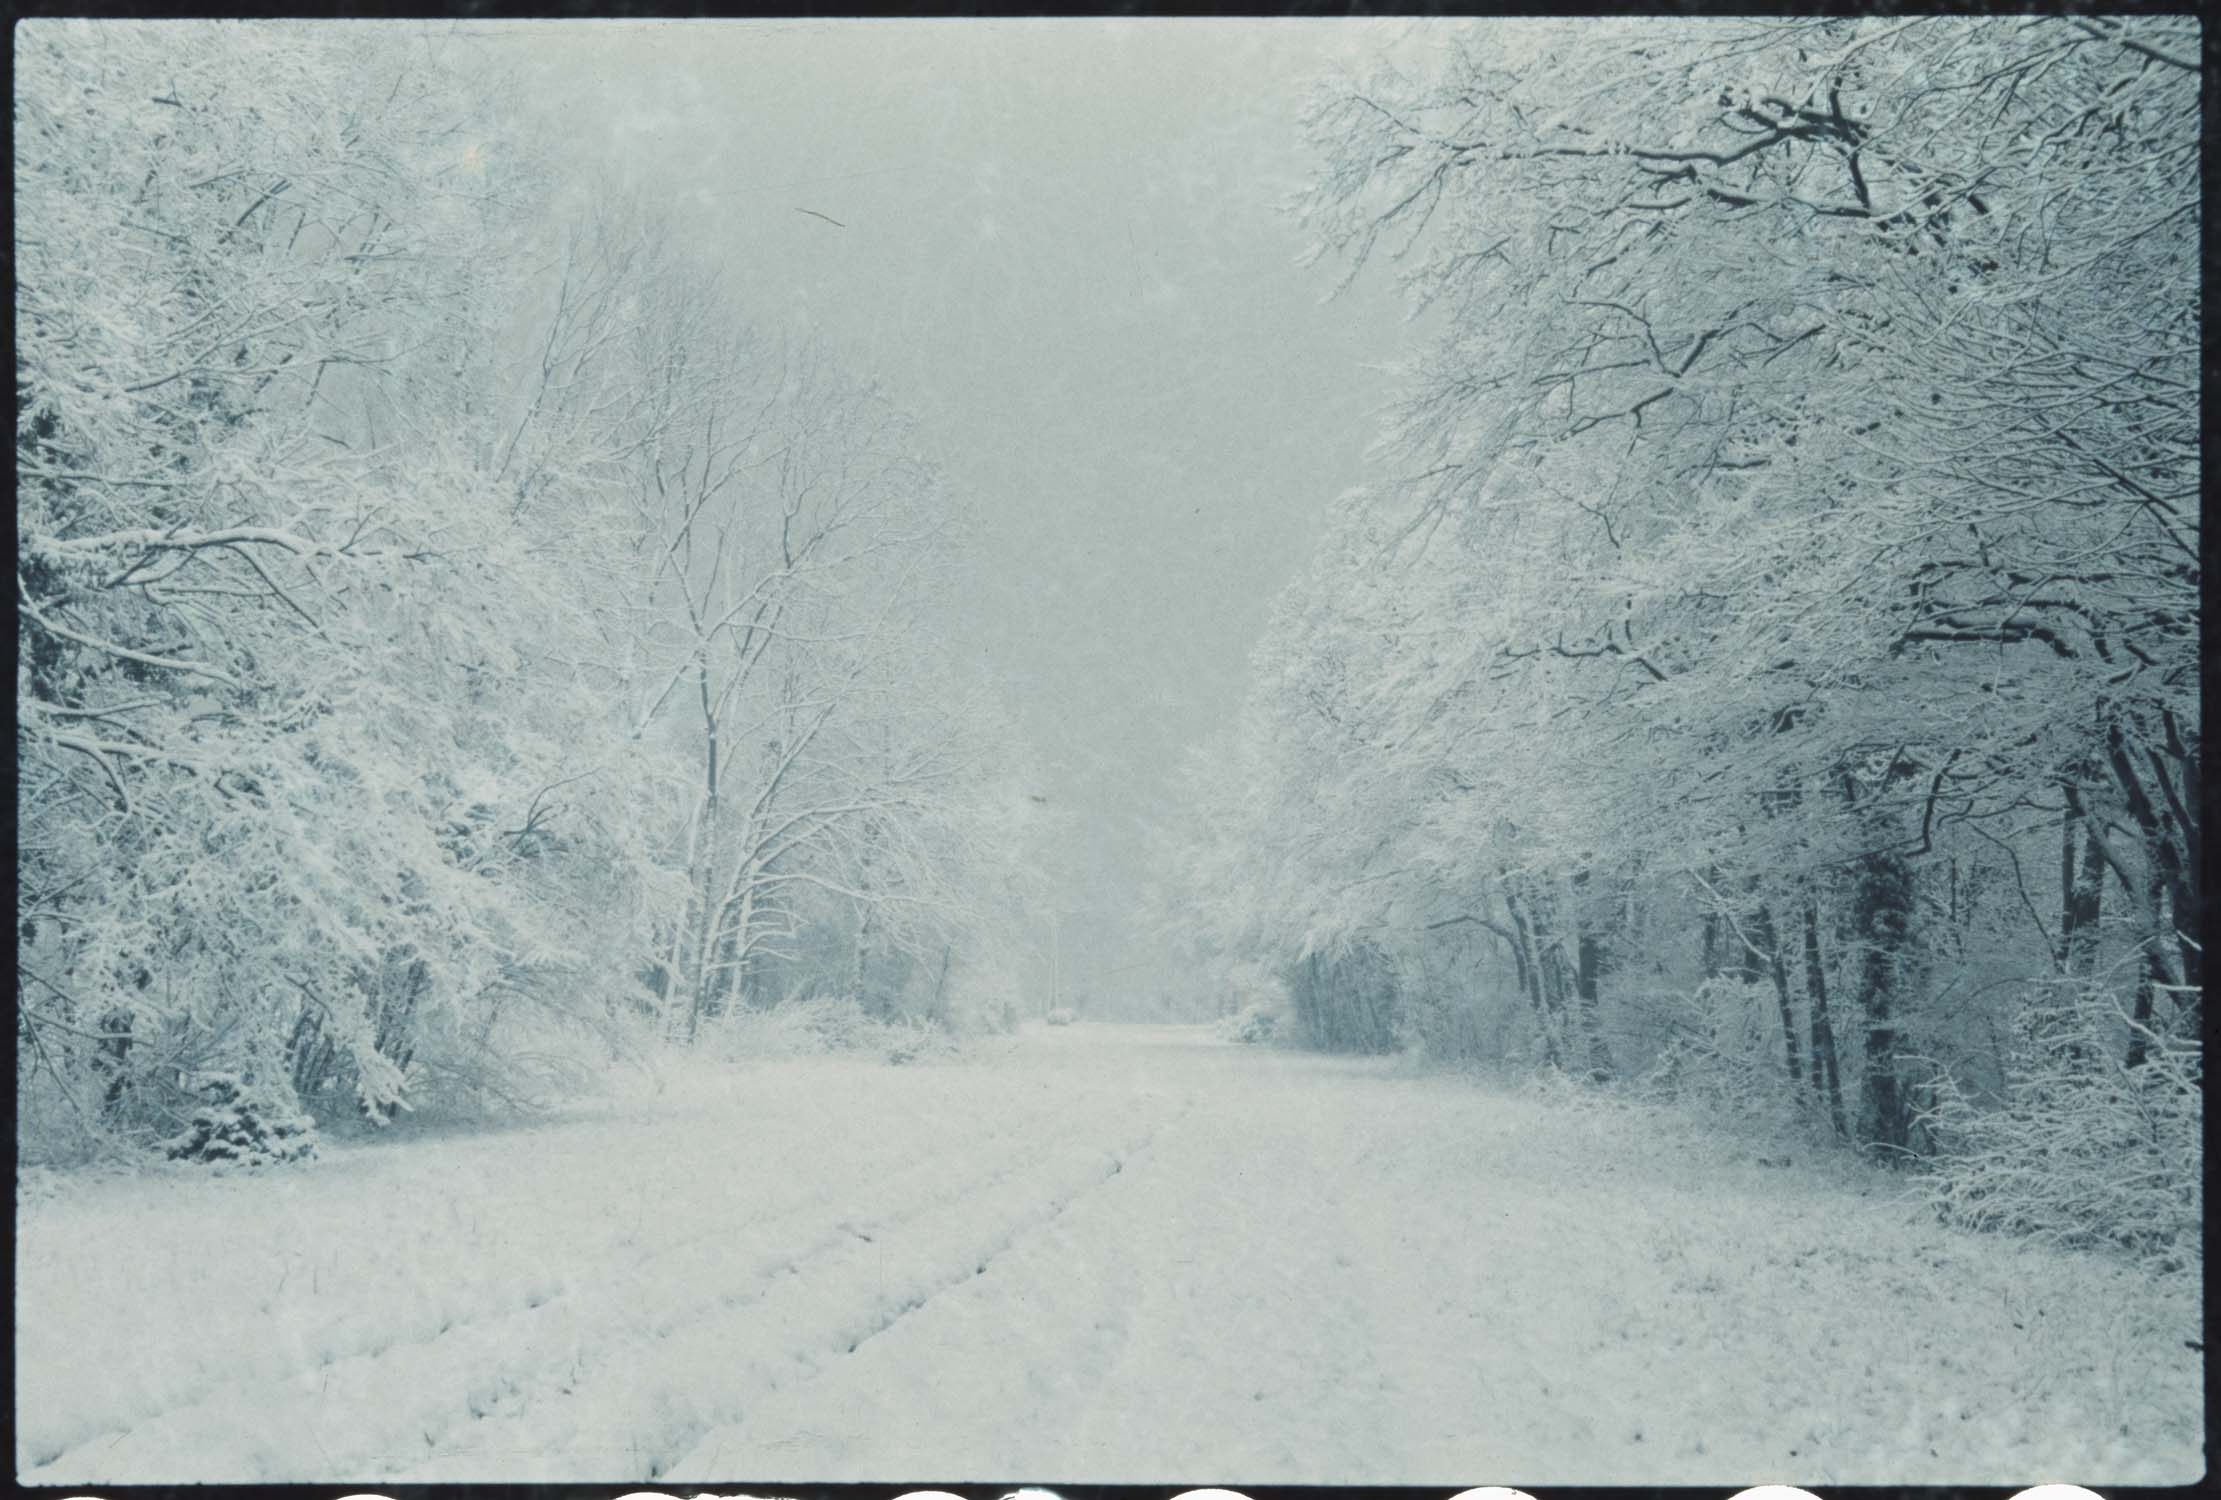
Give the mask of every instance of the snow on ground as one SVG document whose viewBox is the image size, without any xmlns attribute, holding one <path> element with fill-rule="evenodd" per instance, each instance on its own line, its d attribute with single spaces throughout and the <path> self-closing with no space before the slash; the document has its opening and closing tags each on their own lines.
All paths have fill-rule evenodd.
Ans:
<svg viewBox="0 0 2221 1500">
<path fill-rule="evenodd" d="M 528 1130 L 332 1148 L 307 1170 L 50 1182 L 18 1204 L 18 1477 L 27 1483 L 434 1480 L 1027 1480 L 1444 1483 L 2184 1483 L 2204 1470 L 2196 1289 L 2156 1284 L 2117 1263 L 1950 1232 L 1923 1220 L 1879 1175 L 1783 1168 L 1659 1112 L 1592 1108 L 1367 1062 L 1235 1048 L 1192 1028 L 1083 1026 L 1039 1030 L 930 1067 L 823 1058 L 752 1066 Z"/>
</svg>

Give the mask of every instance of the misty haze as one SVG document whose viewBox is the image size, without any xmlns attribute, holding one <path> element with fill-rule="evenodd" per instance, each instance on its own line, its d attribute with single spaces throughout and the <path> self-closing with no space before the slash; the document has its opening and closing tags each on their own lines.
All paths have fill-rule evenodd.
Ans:
<svg viewBox="0 0 2221 1500">
<path fill-rule="evenodd" d="M 1428 1484 L 2184 1484 L 2203 1474 L 2200 25 L 2191 17 L 1541 21 L 21 22 L 15 32 L 18 993 L 15 1475 L 29 1485 L 321 1482 Z"/>
</svg>

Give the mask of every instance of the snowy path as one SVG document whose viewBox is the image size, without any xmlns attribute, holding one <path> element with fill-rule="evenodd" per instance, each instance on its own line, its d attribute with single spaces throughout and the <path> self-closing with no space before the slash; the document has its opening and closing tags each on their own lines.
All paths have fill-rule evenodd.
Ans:
<svg viewBox="0 0 2221 1500">
<path fill-rule="evenodd" d="M 895 1069 L 837 1059 L 748 1067 L 714 1087 L 530 1130 L 333 1151 L 313 1170 L 249 1178 L 61 1183 L 19 1204 L 17 1470 L 24 1482 L 819 1479 L 1484 1483 L 2185 1481 L 2203 1470 L 2195 1300 L 2096 1259 L 2053 1255 L 1935 1229 L 1857 1172 L 1823 1180 L 1648 1114 L 1606 1115 L 1383 1064 L 1257 1052 L 1176 1027 L 1035 1031 L 960 1063 Z"/>
</svg>

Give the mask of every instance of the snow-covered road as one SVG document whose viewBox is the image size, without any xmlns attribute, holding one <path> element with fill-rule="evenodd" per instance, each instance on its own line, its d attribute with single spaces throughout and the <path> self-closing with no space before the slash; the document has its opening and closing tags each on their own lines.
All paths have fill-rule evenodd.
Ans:
<svg viewBox="0 0 2221 1500">
<path fill-rule="evenodd" d="M 331 1149 L 315 1167 L 256 1176 L 33 1182 L 19 1201 L 17 1473 L 24 1482 L 823 1479 L 1408 1483 L 2183 1482 L 2203 1471 L 2196 1296 L 2113 1265 L 1939 1230 L 1865 1172 L 1781 1166 L 1656 1112 L 1586 1108 L 1396 1066 L 1236 1048 L 1191 1028 L 1080 1026 L 986 1044 L 962 1061 L 900 1068 L 836 1059 L 764 1064 L 533 1129 Z"/>
</svg>

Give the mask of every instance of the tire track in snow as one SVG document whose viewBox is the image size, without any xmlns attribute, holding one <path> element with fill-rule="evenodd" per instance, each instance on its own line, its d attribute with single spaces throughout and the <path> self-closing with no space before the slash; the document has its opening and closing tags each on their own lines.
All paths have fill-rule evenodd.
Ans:
<svg viewBox="0 0 2221 1500">
<path fill-rule="evenodd" d="M 537 1402 L 509 1422 L 471 1428 L 471 1443 L 390 1475 L 396 1479 L 517 1478 L 588 1472 L 654 1480 L 703 1432 L 730 1419 L 761 1393 L 806 1377 L 931 1296 L 938 1286 L 976 1276 L 1021 1219 L 1046 1197 L 1053 1203 L 1086 1179 L 1111 1175 L 1101 1149 L 1078 1145 L 1061 1150 L 868 1240 L 847 1233 L 829 1253 L 801 1262 L 756 1291 L 709 1309 L 711 1317 L 657 1328 L 607 1349 L 589 1378 L 571 1387 L 568 1399 Z"/>
<path fill-rule="evenodd" d="M 391 1319 L 351 1323 L 341 1322 L 310 1330 L 289 1329 L 300 1352 L 296 1361 L 272 1362 L 270 1341 L 240 1348 L 241 1380 L 273 1386 L 306 1378 L 326 1380 L 331 1368 L 509 1320 L 572 1295 L 574 1287 L 560 1283 L 552 1293 L 535 1287 L 468 1317 L 440 1313 L 432 1303 L 397 1309 Z M 183 1372 L 174 1375 L 146 1402 L 85 1421 L 37 1424 L 44 1431 L 60 1425 L 63 1433 L 31 1453 L 18 1448 L 18 1466 L 26 1471 L 42 1469 L 95 1442 L 111 1443 L 138 1426 L 208 1404 L 206 1390 L 182 1378 Z M 622 1257 L 615 1269 L 633 1273 L 731 1235 L 731 1225 L 720 1225 L 676 1240 L 650 1241 L 638 1254 Z M 845 1190 L 821 1186 L 783 1199 L 773 1222 L 792 1222 L 837 1201 Z M 928 1141 L 865 1181 L 867 1191 L 907 1176 L 928 1159 L 952 1144 Z M 1003 1127 L 1007 1135 L 1053 1117 L 1051 1104 Z M 588 1263 L 577 1279 L 607 1285 L 607 1263 Z M 702 1124 L 699 1112 L 652 1122 L 665 1129 Z M 148 1372 L 137 1371 L 137 1379 L 149 1380 Z M 610 1239 L 612 1248 L 631 1243 Z M 952 1143 L 961 1150 L 972 1142 Z"/>
<path fill-rule="evenodd" d="M 1486 1468 L 1509 1481 L 1715 1483 L 1783 1465 L 1824 1478 L 1953 1481 L 2044 1468 L 2178 1484 L 2198 1470 L 2198 1366 L 2174 1335 L 2196 1329 L 2195 1289 L 2158 1289 L 2108 1263 L 1954 1235 L 1867 1202 L 1863 1185 L 1724 1169 L 1665 1114 L 1580 1108 L 1494 1089 L 1107 1029 L 1038 1038 L 926 1100 L 899 1076 L 839 1075 L 841 1106 L 820 1107 L 817 1074 L 765 1075 L 748 1116 L 610 1132 L 556 1162 L 529 1140 L 453 1171 L 436 1149 L 368 1171 L 251 1185 L 264 1195 L 134 1184 L 138 1219 L 62 1201 L 33 1206 L 18 1307 L 49 1310 L 23 1371 L 41 1440 L 81 1413 L 107 1415 L 196 1366 L 209 1399 L 192 1421 L 79 1455 L 101 1482 L 198 1477 L 529 1480 L 726 1471 L 862 1480 L 1032 1472 L 1127 1483 L 1209 1469 L 1292 1486 L 1354 1477 L 1430 1486 Z M 582 1233 L 548 1256 L 573 1275 L 535 1317 L 472 1323 L 349 1369 L 322 1403 L 261 1374 L 289 1321 L 347 1335 L 386 1322 L 386 1296 L 475 1314 L 533 1274 L 533 1236 L 559 1234 L 571 1214 Z M 838 1217 L 899 1207 L 883 1177 L 924 1138 L 951 1153 L 916 1170 L 970 1193 L 901 1220 Z M 663 1244 L 619 1245 L 606 1218 L 642 1196 L 683 1211 Z M 137 1249 L 134 1283 L 63 1251 L 90 1230 Z M 268 1276 L 322 1262 L 325 1297 L 268 1300 Z M 725 1165 L 731 1139 L 787 1177 Z M 234 1255 L 242 1224 L 273 1229 L 260 1254 Z M 2027 1371 L 2034 1319 L 2048 1313 L 2039 1351 L 2057 1371 Z M 155 1378 L 141 1380 L 127 1353 L 133 1330 Z M 571 1396 L 559 1394 L 574 1354 L 590 1360 Z M 786 1252 L 767 1279 L 748 1248 Z M 1788 1314 L 1754 1328 L 1748 1305 Z"/>
<path fill-rule="evenodd" d="M 937 1288 L 932 1295 L 940 1295 L 949 1289 L 984 1275 L 995 1261 L 1008 1253 L 1019 1241 L 1060 1221 L 1074 1205 L 1102 1190 L 1132 1166 L 1138 1166 L 1152 1154 L 1157 1139 L 1184 1117 L 1192 1097 L 1176 1116 L 1151 1129 L 1139 1142 L 1131 1144 L 1112 1160 L 1110 1167 L 1098 1180 L 1052 1204 L 1049 1212 L 1038 1220 L 1017 1226 L 1012 1233 L 979 1261 L 973 1272 Z M 929 1298 L 908 1303 L 891 1318 L 849 1346 L 846 1353 L 854 1354 L 861 1344 L 890 1330 L 896 1322 L 923 1307 Z"/>
<path fill-rule="evenodd" d="M 881 1308 L 870 1324 L 840 1348 L 819 1359 L 805 1361 L 799 1377 L 771 1381 L 751 1396 L 751 1401 L 773 1391 L 793 1391 L 834 1373 L 850 1357 L 940 1299 L 977 1281 L 1014 1248 L 1051 1229 L 1073 1209 L 1148 1160 L 1159 1137 L 1185 1117 L 1194 1100 L 1190 1094 L 1173 1114 L 1122 1140 L 1116 1150 L 1106 1153 L 1110 1160 L 1061 1191 L 1052 1189 L 1044 1205 L 1028 1215 L 1005 1221 L 977 1253 L 970 1270 L 960 1262 L 895 1305 Z M 666 1483 L 716 1473 L 728 1445 L 747 1447 L 745 1403 L 738 1403 L 729 1414 L 698 1422 L 693 1433 L 672 1433 L 673 1440 L 660 1445 L 677 1459 L 652 1465 L 645 1478 Z"/>
<path fill-rule="evenodd" d="M 973 1139 L 926 1145 L 865 1181 L 869 1194 L 896 1183 L 893 1201 L 853 1207 L 854 1187 L 820 1190 L 773 1218 L 737 1232 L 729 1223 L 651 1247 L 611 1269 L 629 1285 L 664 1285 L 682 1289 L 678 1304 L 641 1307 L 615 1303 L 603 1317 L 560 1321 L 582 1294 L 577 1284 L 478 1316 L 447 1321 L 424 1338 L 390 1337 L 382 1344 L 158 1408 L 125 1424 L 102 1428 L 24 1466 L 26 1483 L 98 1482 L 116 1471 L 102 1467 L 136 1452 L 146 1452 L 150 1471 L 186 1480 L 242 1477 L 239 1469 L 201 1475 L 177 1470 L 176 1453 L 207 1453 L 206 1428 L 253 1424 L 248 1446 L 297 1467 L 300 1451 L 282 1439 L 272 1448 L 267 1433 L 315 1431 L 315 1411 L 337 1396 L 351 1410 L 348 1451 L 370 1448 L 389 1465 L 414 1448 L 436 1449 L 443 1435 L 485 1418 L 516 1394 L 539 1395 L 554 1379 L 534 1381 L 529 1373 L 571 1349 L 570 1378 L 590 1372 L 623 1337 L 627 1325 L 644 1321 L 666 1334 L 688 1317 L 735 1309 L 759 1298 L 776 1279 L 851 1244 L 857 1223 L 892 1228 L 989 1189 L 1054 1152 L 1038 1128 L 1060 1117 L 1053 1101 L 999 1123 L 990 1141 L 1019 1139 L 1019 1152 L 953 1184 L 918 1172 L 930 1158 L 980 1144 Z M 742 1288 L 700 1293 L 733 1260 L 736 1237 L 750 1243 L 750 1279 Z M 486 1363 L 463 1384 L 441 1377 L 472 1342 Z M 423 1393 L 429 1387 L 453 1398 L 432 1423 L 393 1418 L 402 1411 L 424 1416 Z M 367 1468 L 350 1468 L 345 1454 L 322 1450 L 336 1480 L 384 1472 L 374 1457 Z M 781 1241 L 797 1227 L 812 1227 L 830 1212 L 840 1218 L 798 1247 Z M 591 1281 L 598 1290 L 610 1284 L 603 1267 L 591 1267 Z M 385 1423 L 364 1420 L 374 1405 L 386 1405 Z M 398 1379 L 412 1366 L 425 1380 Z"/>
</svg>

